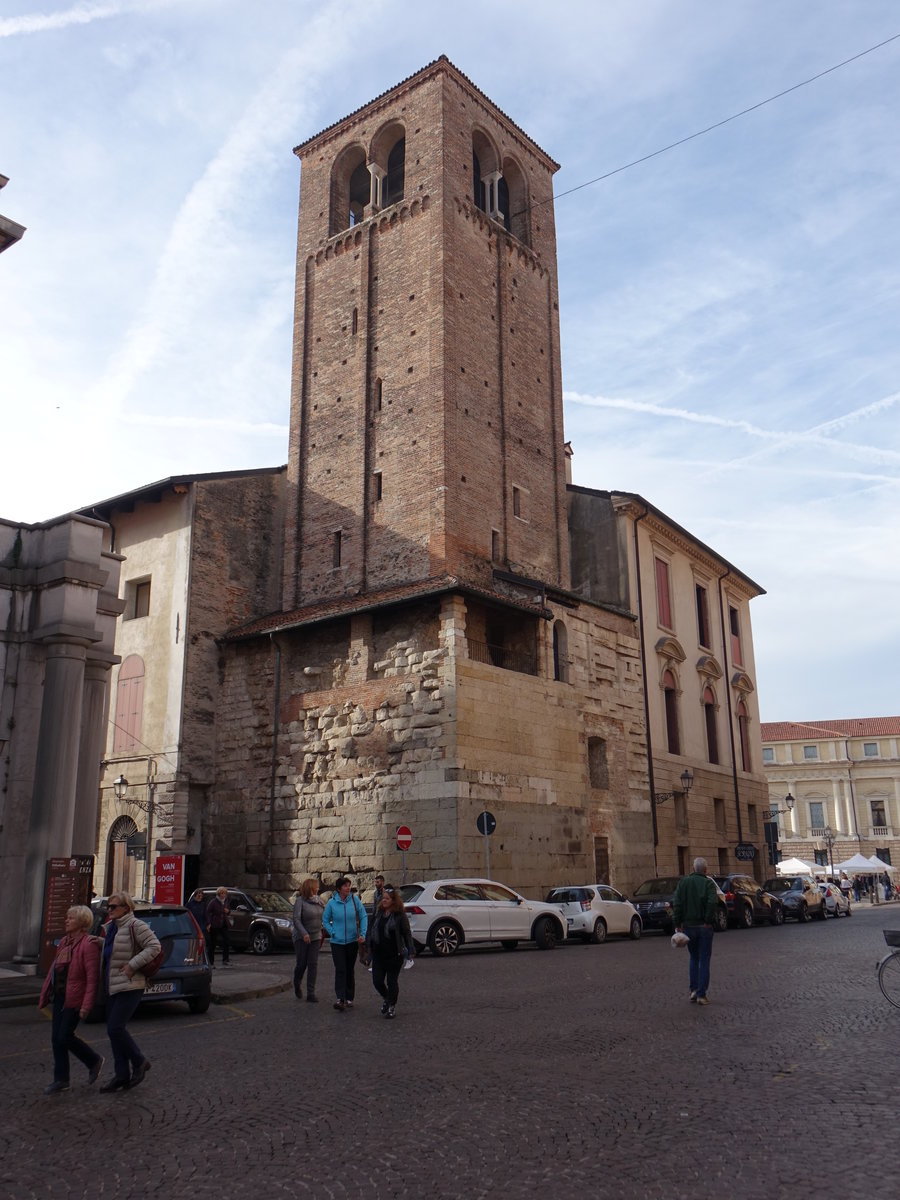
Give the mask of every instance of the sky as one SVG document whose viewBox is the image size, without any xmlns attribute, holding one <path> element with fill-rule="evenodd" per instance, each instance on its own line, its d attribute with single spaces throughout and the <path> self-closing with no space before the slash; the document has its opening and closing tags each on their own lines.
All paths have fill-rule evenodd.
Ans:
<svg viewBox="0 0 900 1200">
<path fill-rule="evenodd" d="M 83 0 L 3 0 L 0 18 L 0 173 L 9 177 L 0 210 L 28 231 L 0 260 L 0 516 L 31 524 L 168 476 L 274 465 L 286 462 L 295 243 L 300 166 L 291 149 L 444 53 L 562 166 L 555 178 L 564 403 L 576 484 L 640 493 L 766 589 L 751 605 L 761 719 L 804 720 L 900 714 L 900 536 L 897 529 L 900 467 L 900 37 L 900 18 L 894 0 L 569 0 L 567 4 L 318 0 Z"/>
</svg>

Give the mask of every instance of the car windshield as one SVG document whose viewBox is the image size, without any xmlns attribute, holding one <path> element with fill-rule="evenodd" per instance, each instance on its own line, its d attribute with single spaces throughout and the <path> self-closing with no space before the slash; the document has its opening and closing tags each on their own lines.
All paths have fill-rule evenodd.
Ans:
<svg viewBox="0 0 900 1200">
<path fill-rule="evenodd" d="M 248 897 L 256 907 L 265 911 L 284 912 L 292 912 L 292 906 L 283 896 L 275 892 L 267 891 L 246 893 Z"/>
<path fill-rule="evenodd" d="M 197 937 L 197 930 L 194 922 L 188 912 L 175 910 L 150 912 L 137 909 L 135 914 L 139 919 L 147 924 L 159 938 L 170 936 L 184 936 Z"/>
<path fill-rule="evenodd" d="M 675 891 L 680 877 L 664 877 L 662 878 L 647 880 L 639 886 L 635 893 L 636 896 L 646 896 L 664 894 L 668 894 Z"/>
<path fill-rule="evenodd" d="M 778 878 L 772 879 L 766 881 L 763 886 L 765 890 L 774 894 L 783 894 L 793 890 L 794 881 L 787 878 Z"/>
<path fill-rule="evenodd" d="M 550 892 L 546 898 L 545 902 L 550 903 L 562 904 L 567 903 L 579 903 L 582 899 L 591 898 L 584 888 L 557 888 Z"/>
</svg>

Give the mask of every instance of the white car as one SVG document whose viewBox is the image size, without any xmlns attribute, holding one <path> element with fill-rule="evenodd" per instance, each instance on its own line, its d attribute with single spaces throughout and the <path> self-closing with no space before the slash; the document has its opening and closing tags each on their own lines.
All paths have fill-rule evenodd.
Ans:
<svg viewBox="0 0 900 1200">
<path fill-rule="evenodd" d="M 842 892 L 839 884 L 830 882 L 820 882 L 818 886 L 824 897 L 828 915 L 834 917 L 853 915 L 849 895 Z"/>
<path fill-rule="evenodd" d="M 554 888 L 546 898 L 546 902 L 559 907 L 567 921 L 567 932 L 570 937 L 577 936 L 597 944 L 604 942 L 608 934 L 623 934 L 636 940 L 641 936 L 642 922 L 638 911 L 628 900 L 609 885 L 593 883 L 585 885 L 572 885 Z"/>
<path fill-rule="evenodd" d="M 455 954 L 462 944 L 498 941 L 505 949 L 512 950 L 523 940 L 533 940 L 541 950 L 551 949 L 566 937 L 566 922 L 557 906 L 527 899 L 504 885 L 487 879 L 473 878 L 451 878 L 405 885 L 400 889 L 416 948 L 427 946 L 435 956 L 445 957 Z"/>
</svg>

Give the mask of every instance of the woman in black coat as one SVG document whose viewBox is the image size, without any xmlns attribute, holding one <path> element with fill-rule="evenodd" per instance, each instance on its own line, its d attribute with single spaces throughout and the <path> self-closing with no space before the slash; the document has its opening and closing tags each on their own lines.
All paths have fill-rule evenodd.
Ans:
<svg viewBox="0 0 900 1200">
<path fill-rule="evenodd" d="M 414 957 L 414 947 L 410 927 L 399 892 L 392 886 L 386 884 L 382 900 L 369 925 L 367 939 L 372 960 L 372 979 L 375 989 L 383 997 L 382 1014 L 389 1019 L 394 1019 L 399 990 L 399 975 L 406 959 L 411 962 Z"/>
</svg>

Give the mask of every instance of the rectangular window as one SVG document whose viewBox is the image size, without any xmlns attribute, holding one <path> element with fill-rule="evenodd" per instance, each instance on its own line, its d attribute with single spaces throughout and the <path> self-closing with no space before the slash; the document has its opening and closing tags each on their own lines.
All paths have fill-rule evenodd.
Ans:
<svg viewBox="0 0 900 1200">
<path fill-rule="evenodd" d="M 758 821 L 758 815 L 757 806 L 753 804 L 748 804 L 748 823 L 749 829 L 752 834 L 758 834 L 759 830 Z"/>
<path fill-rule="evenodd" d="M 332 567 L 336 569 L 342 566 L 342 532 L 339 530 L 333 532 L 332 547 Z"/>
<path fill-rule="evenodd" d="M 677 701 L 677 694 L 674 687 L 665 687 L 664 692 L 666 728 L 667 734 L 667 746 L 669 753 L 680 756 L 680 741 L 678 724 Z"/>
<path fill-rule="evenodd" d="M 698 624 L 698 637 L 700 646 L 707 648 L 712 646 L 709 615 L 708 596 L 706 588 L 698 584 L 696 588 L 696 597 Z"/>
<path fill-rule="evenodd" d="M 872 825 L 875 827 L 886 828 L 887 823 L 886 816 L 886 808 L 883 801 L 871 801 Z"/>
<path fill-rule="evenodd" d="M 607 744 L 605 739 L 598 737 L 588 737 L 588 759 L 590 783 L 592 788 L 603 789 L 609 789 L 609 780 L 607 756 Z"/>
<path fill-rule="evenodd" d="M 676 831 L 680 833 L 688 833 L 688 812 L 686 799 L 684 794 L 677 794 L 674 799 L 674 815 Z"/>
<path fill-rule="evenodd" d="M 500 533 L 496 530 L 491 530 L 491 558 L 493 562 L 500 562 Z"/>
<path fill-rule="evenodd" d="M 824 803 L 809 801 L 810 828 L 810 836 L 820 836 L 825 825 L 824 812 Z"/>
<path fill-rule="evenodd" d="M 594 878 L 597 882 L 608 883 L 610 879 L 609 842 L 608 837 L 594 836 L 594 849 L 595 869 Z"/>
<path fill-rule="evenodd" d="M 863 744 L 863 750 L 864 756 L 870 758 L 879 756 L 879 748 L 877 742 L 868 742 Z"/>
<path fill-rule="evenodd" d="M 135 588 L 135 618 L 149 616 L 150 608 L 151 581 L 147 580 L 137 584 Z"/>
<path fill-rule="evenodd" d="M 764 763 L 773 763 L 775 760 L 775 755 L 774 748 L 770 747 L 763 747 L 762 752 L 762 759 Z"/>
<path fill-rule="evenodd" d="M 521 490 L 515 486 L 512 487 L 513 511 L 513 516 L 520 518 L 522 515 Z"/>
<path fill-rule="evenodd" d="M 739 612 L 735 607 L 729 605 L 729 617 L 730 627 L 732 660 L 735 665 L 743 666 L 741 643 Z"/>
<path fill-rule="evenodd" d="M 659 625 L 669 629 L 673 628 L 671 616 L 671 610 L 669 580 L 669 570 L 668 563 L 659 558 L 655 558 L 655 566 L 658 618 Z"/>
<path fill-rule="evenodd" d="M 719 758 L 715 706 L 711 703 L 704 703 L 704 710 L 706 729 L 708 760 L 711 764 L 719 764 Z"/>
<path fill-rule="evenodd" d="M 803 748 L 803 756 L 804 760 L 818 760 L 818 749 L 816 745 L 805 745 Z"/>
<path fill-rule="evenodd" d="M 383 478 L 381 470 L 374 473 L 373 483 L 374 487 L 374 500 L 377 502 L 381 501 L 383 497 Z"/>
<path fill-rule="evenodd" d="M 729 874 L 728 853 L 728 849 L 719 847 L 718 852 L 718 874 Z"/>
</svg>

